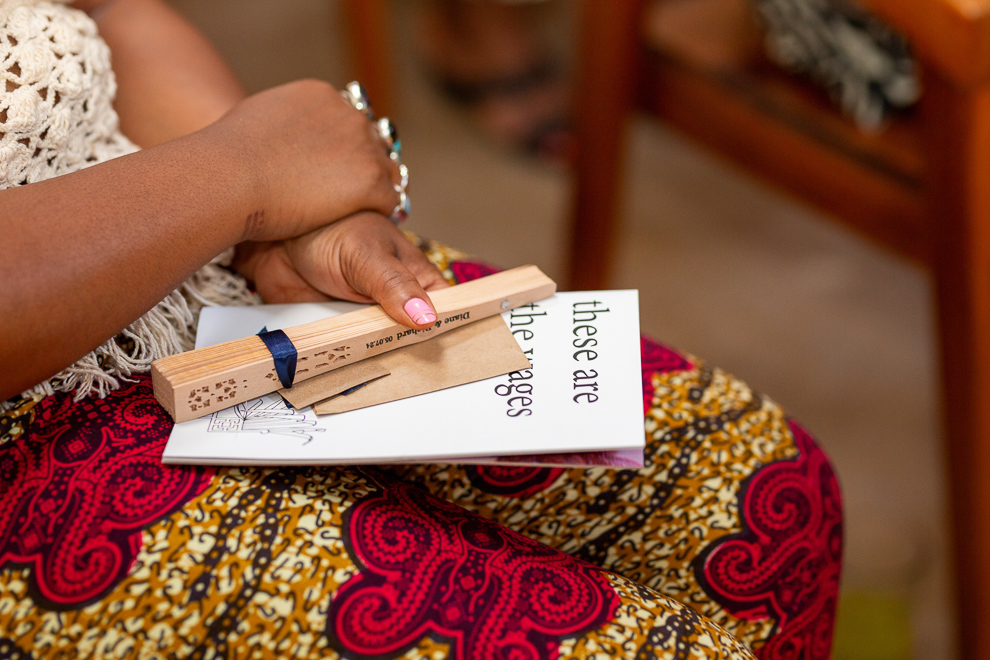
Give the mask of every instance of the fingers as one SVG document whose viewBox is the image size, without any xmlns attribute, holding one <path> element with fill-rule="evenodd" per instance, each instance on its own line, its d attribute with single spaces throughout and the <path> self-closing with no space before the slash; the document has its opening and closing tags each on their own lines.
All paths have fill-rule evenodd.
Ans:
<svg viewBox="0 0 990 660">
<path fill-rule="evenodd" d="M 388 217 L 399 201 L 399 195 L 395 188 L 402 180 L 398 163 L 390 158 L 374 124 L 366 119 L 358 110 L 351 111 L 357 113 L 364 124 L 363 128 L 368 137 L 365 143 L 366 148 L 364 165 L 352 172 L 356 181 L 366 181 L 364 188 L 358 187 L 348 215 L 365 210 L 376 212 Z"/>
<path fill-rule="evenodd" d="M 294 268 L 283 243 L 243 243 L 238 245 L 232 267 L 255 284 L 256 290 L 266 304 L 317 302 L 326 302 L 332 300 L 329 296 L 312 287 Z"/>
<path fill-rule="evenodd" d="M 356 290 L 364 292 L 378 303 L 395 320 L 405 325 L 418 329 L 424 329 L 431 326 L 437 319 L 436 311 L 429 296 L 417 277 L 397 256 L 389 254 L 379 254 L 377 258 L 369 262 L 356 273 L 357 281 L 351 283 Z"/>
<path fill-rule="evenodd" d="M 436 321 L 436 310 L 426 291 L 448 287 L 440 272 L 418 248 L 384 218 L 367 216 L 362 219 L 363 227 L 377 230 L 381 241 L 366 253 L 360 267 L 355 269 L 356 281 L 350 282 L 353 287 L 377 301 L 392 318 L 406 325 L 420 329 L 428 327 Z"/>
<path fill-rule="evenodd" d="M 403 178 L 400 171 L 400 161 L 392 159 L 390 155 L 390 147 L 379 126 L 379 120 L 369 119 L 362 111 L 352 108 L 353 112 L 358 114 L 365 125 L 365 131 L 368 135 L 375 161 L 379 168 L 379 175 L 375 183 L 376 194 L 373 198 L 375 203 L 366 207 L 358 206 L 354 208 L 353 212 L 368 210 L 377 212 L 388 217 L 399 202 L 399 195 L 394 187 L 403 184 Z M 393 131 L 390 135 L 394 142 L 397 138 Z"/>
<path fill-rule="evenodd" d="M 313 289 L 333 297 L 358 302 L 378 302 L 395 321 L 412 328 L 425 329 L 436 321 L 436 310 L 427 291 L 445 287 L 446 283 L 439 272 L 419 249 L 408 240 L 405 235 L 379 213 L 361 212 L 285 243 L 285 254 L 292 269 Z M 295 283 L 283 273 L 278 278 L 281 284 Z"/>
</svg>

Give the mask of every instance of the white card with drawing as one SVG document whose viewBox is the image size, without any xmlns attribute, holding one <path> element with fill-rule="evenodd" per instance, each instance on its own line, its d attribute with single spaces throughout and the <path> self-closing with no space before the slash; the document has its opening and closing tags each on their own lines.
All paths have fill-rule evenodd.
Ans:
<svg viewBox="0 0 990 660">
<path fill-rule="evenodd" d="M 511 457 L 517 462 L 520 455 L 583 452 L 616 452 L 616 463 L 641 455 L 645 442 L 642 405 L 638 299 L 636 290 L 564 293 L 502 314 L 532 365 L 532 369 L 345 413 L 317 417 L 310 408 L 296 412 L 274 393 L 207 416 L 175 425 L 163 455 L 164 463 L 231 464 L 342 464 L 408 462 L 451 462 L 472 457 Z M 196 348 L 257 334 L 262 328 L 279 329 L 354 310 L 359 306 L 347 303 L 247 306 L 203 309 Z"/>
</svg>

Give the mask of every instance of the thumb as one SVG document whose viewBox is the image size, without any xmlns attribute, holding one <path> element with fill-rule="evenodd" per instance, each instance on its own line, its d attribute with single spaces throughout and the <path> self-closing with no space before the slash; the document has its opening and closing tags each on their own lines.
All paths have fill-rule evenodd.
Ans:
<svg viewBox="0 0 990 660">
<path fill-rule="evenodd" d="M 374 260 L 366 263 L 356 275 L 358 280 L 351 285 L 356 289 L 363 292 L 380 304 L 389 316 L 406 326 L 417 329 L 424 329 L 431 326 L 437 319 L 436 311 L 430 298 L 413 273 L 396 256 L 385 254 Z"/>
</svg>

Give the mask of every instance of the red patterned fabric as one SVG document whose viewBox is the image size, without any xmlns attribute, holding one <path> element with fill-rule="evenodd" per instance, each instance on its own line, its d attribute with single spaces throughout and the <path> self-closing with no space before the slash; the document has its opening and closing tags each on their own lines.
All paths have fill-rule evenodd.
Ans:
<svg viewBox="0 0 990 660">
<path fill-rule="evenodd" d="M 344 522 L 352 557 L 364 568 L 345 584 L 330 606 L 327 631 L 341 649 L 359 655 L 390 654 L 405 651 L 426 635 L 433 634 L 453 640 L 451 657 L 478 660 L 551 660 L 562 637 L 598 628 L 613 616 L 620 600 L 599 569 L 513 532 L 407 484 L 392 483 L 353 506 Z"/>
<path fill-rule="evenodd" d="M 641 353 L 644 409 L 644 413 L 648 413 L 653 404 L 654 391 L 653 378 L 654 374 L 689 370 L 693 368 L 691 362 L 677 352 L 659 343 L 641 336 Z"/>
<path fill-rule="evenodd" d="M 455 261 L 449 265 L 457 283 L 461 283 L 472 280 L 499 272 L 499 269 L 487 263 L 479 261 Z"/>
<path fill-rule="evenodd" d="M 78 607 L 97 598 L 126 574 L 141 544 L 141 529 L 176 510 L 203 489 L 213 473 L 203 469 L 165 467 L 161 463 L 161 453 L 173 422 L 154 400 L 148 377 L 138 377 L 136 382 L 110 394 L 107 398 L 74 403 L 68 394 L 49 396 L 37 405 L 33 433 L 0 447 L 0 568 L 11 563 L 31 565 L 32 590 L 38 600 L 55 609 Z"/>
<path fill-rule="evenodd" d="M 484 492 L 514 498 L 525 498 L 535 494 L 550 486 L 565 470 L 561 468 L 547 468 L 518 466 L 482 465 L 480 466 L 466 466 L 465 471 L 473 486 Z"/>
<path fill-rule="evenodd" d="M 829 658 L 841 565 L 842 543 L 842 505 L 838 482 L 826 457 L 803 428 L 791 421 L 789 425 L 800 453 L 795 460 L 775 462 L 754 473 L 740 491 L 739 505 L 745 530 L 714 543 L 698 560 L 699 579 L 710 595 L 735 616 L 751 620 L 772 617 L 777 621 L 777 632 L 761 650 L 759 656 L 765 660 Z"/>
</svg>

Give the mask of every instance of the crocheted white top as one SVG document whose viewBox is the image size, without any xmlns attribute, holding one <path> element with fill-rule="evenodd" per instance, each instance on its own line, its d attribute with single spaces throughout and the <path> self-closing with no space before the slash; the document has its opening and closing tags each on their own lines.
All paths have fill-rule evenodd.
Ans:
<svg viewBox="0 0 990 660">
<path fill-rule="evenodd" d="M 117 83 L 110 65 L 110 50 L 97 33 L 97 26 L 86 14 L 56 2 L 30 0 L 0 0 L 0 189 L 42 181 L 137 151 L 137 147 L 120 132 L 117 115 L 112 107 Z M 230 255 L 225 253 L 203 268 L 143 317 L 75 364 L 24 394 L 37 396 L 59 391 L 75 391 L 78 399 L 90 394 L 104 395 L 119 386 L 119 378 L 148 371 L 152 360 L 191 348 L 199 309 L 209 304 L 243 304 L 257 302 L 242 279 L 221 266 Z M 10 405 L 0 404 L 0 412 Z"/>
</svg>

